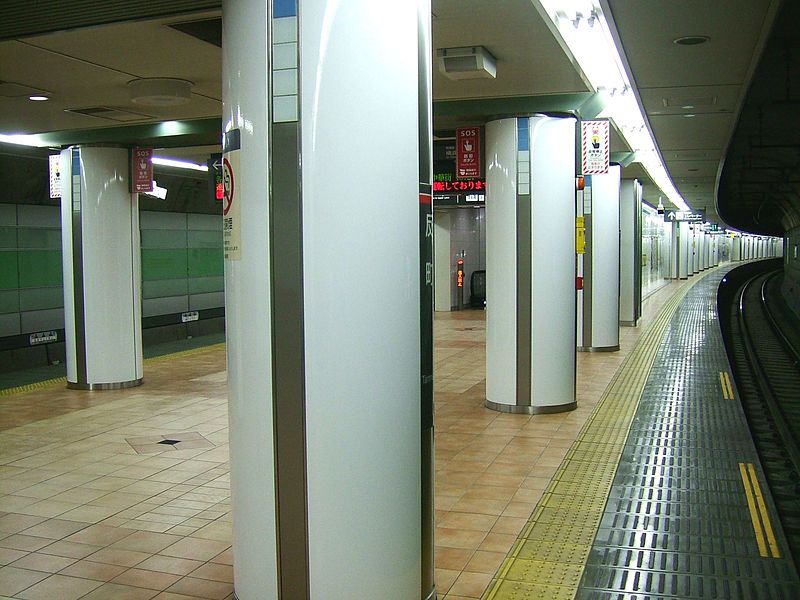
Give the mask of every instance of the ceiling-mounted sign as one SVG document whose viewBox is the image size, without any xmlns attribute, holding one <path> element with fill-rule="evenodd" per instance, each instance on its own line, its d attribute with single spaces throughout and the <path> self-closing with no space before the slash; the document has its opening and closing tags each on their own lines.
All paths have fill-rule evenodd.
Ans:
<svg viewBox="0 0 800 600">
<path fill-rule="evenodd" d="M 587 120 L 581 122 L 582 158 L 582 175 L 603 174 L 608 173 L 610 158 L 610 126 L 608 120 Z"/>
<path fill-rule="evenodd" d="M 49 196 L 51 198 L 61 198 L 62 194 L 60 163 L 60 154 L 49 155 L 49 180 L 50 184 L 49 187 L 50 191 Z"/>
<path fill-rule="evenodd" d="M 474 179 L 481 177 L 481 155 L 480 148 L 481 138 L 480 127 L 476 126 L 472 127 L 464 127 L 456 129 L 456 179 Z"/>
<path fill-rule="evenodd" d="M 665 222 L 684 221 L 692 223 L 701 223 L 705 221 L 705 210 L 703 209 L 697 212 L 675 211 L 668 211 L 664 216 Z"/>
<path fill-rule="evenodd" d="M 131 154 L 132 161 L 131 168 L 131 189 L 132 193 L 153 192 L 153 167 L 152 163 L 153 149 L 147 148 L 133 147 Z"/>
</svg>

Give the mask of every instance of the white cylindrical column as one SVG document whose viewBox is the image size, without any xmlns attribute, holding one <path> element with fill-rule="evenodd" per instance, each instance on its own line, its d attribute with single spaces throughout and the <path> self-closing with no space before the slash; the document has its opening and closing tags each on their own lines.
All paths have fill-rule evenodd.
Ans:
<svg viewBox="0 0 800 600">
<path fill-rule="evenodd" d="M 706 270 L 708 267 L 708 234 L 704 231 L 701 228 L 699 232 L 700 250 L 699 257 L 700 261 L 699 268 L 700 271 Z"/>
<path fill-rule="evenodd" d="M 79 389 L 116 389 L 141 384 L 143 375 L 141 316 L 141 277 L 138 196 L 130 191 L 130 152 L 123 148 L 77 146 L 61 151 L 61 169 L 63 186 L 61 207 L 66 350 L 68 387 Z"/>
<path fill-rule="evenodd" d="M 486 226 L 487 250 L 487 406 L 499 411 L 526 413 L 559 412 L 575 408 L 575 154 L 575 119 L 535 116 L 503 119 L 489 122 L 486 127 L 487 175 Z"/>
<path fill-rule="evenodd" d="M 696 274 L 700 272 L 701 258 L 701 234 L 697 225 L 692 225 L 692 257 L 691 274 Z"/>
<path fill-rule="evenodd" d="M 422 2 L 378 3 L 370 0 L 274 2 L 255 0 L 223 0 L 223 123 L 225 279 L 235 594 L 238 600 L 348 600 L 355 598 L 420 599 L 423 564 L 421 438 L 426 407 L 422 390 L 433 378 L 422 377 L 421 340 L 426 337 L 420 302 L 422 286 L 433 284 L 433 261 L 421 269 L 420 260 L 434 230 L 430 210 L 430 183 L 421 166 L 420 147 L 431 144 L 422 134 L 421 63 L 429 71 L 430 53 L 420 50 L 419 37 L 428 34 L 431 8 Z M 392 183 L 376 202 L 366 202 L 356 187 L 366 164 L 374 176 Z"/>
<path fill-rule="evenodd" d="M 607 174 L 587 176 L 584 193 L 583 214 L 586 230 L 586 252 L 583 258 L 583 290 L 578 295 L 578 314 L 577 349 L 581 351 L 619 351 L 620 243 L 620 181 L 621 169 L 619 165 L 611 165 Z"/>
<path fill-rule="evenodd" d="M 689 227 L 688 222 L 682 221 L 677 223 L 678 227 L 679 237 L 678 245 L 679 249 L 678 262 L 678 279 L 687 279 L 692 273 L 692 266 L 693 256 L 692 245 L 693 241 L 692 232 Z"/>
<path fill-rule="evenodd" d="M 629 180 L 622 180 L 620 191 L 620 211 L 619 224 L 620 228 L 619 247 L 620 251 L 619 272 L 620 287 L 619 292 L 619 324 L 626 326 L 636 326 L 641 315 L 642 305 L 642 270 L 641 266 L 642 230 L 642 184 L 636 179 Z"/>
</svg>

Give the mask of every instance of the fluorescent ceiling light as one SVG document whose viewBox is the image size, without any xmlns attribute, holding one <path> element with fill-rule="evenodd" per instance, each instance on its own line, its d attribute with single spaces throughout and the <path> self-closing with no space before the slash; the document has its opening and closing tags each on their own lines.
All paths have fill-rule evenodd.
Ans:
<svg viewBox="0 0 800 600">
<path fill-rule="evenodd" d="M 41 147 L 49 145 L 44 143 L 38 135 L 32 134 L 0 134 L 0 142 L 11 144 L 34 147 Z"/>
<path fill-rule="evenodd" d="M 691 210 L 675 187 L 666 169 L 637 99 L 624 64 L 598 0 L 536 0 L 542 13 L 549 19 L 586 80 L 594 90 L 606 96 L 606 107 L 600 116 L 610 118 L 635 154 L 635 161 L 641 163 L 655 185 L 660 188 L 666 198 L 680 210 Z"/>
<path fill-rule="evenodd" d="M 152 163 L 156 165 L 165 166 L 176 168 L 201 171 L 208 171 L 208 166 L 189 162 L 158 157 L 152 157 Z"/>
</svg>

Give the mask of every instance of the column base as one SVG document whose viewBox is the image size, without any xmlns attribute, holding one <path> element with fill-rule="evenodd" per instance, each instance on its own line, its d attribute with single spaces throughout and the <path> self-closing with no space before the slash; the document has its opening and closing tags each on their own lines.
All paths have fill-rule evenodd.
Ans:
<svg viewBox="0 0 800 600">
<path fill-rule="evenodd" d="M 578 347 L 575 349 L 579 352 L 610 352 L 619 351 L 620 349 L 619 344 L 614 346 L 602 347 Z"/>
<path fill-rule="evenodd" d="M 542 414 L 551 414 L 570 411 L 577 408 L 577 402 L 573 402 L 561 405 L 536 406 L 526 405 L 510 405 L 498 403 L 485 399 L 485 407 L 498 412 L 516 414 L 527 414 L 531 415 Z"/>
<path fill-rule="evenodd" d="M 67 382 L 67 388 L 70 389 L 95 391 L 114 390 L 129 388 L 138 386 L 143 383 L 143 378 L 139 378 L 134 380 L 122 382 L 100 383 L 87 383 Z"/>
<path fill-rule="evenodd" d="M 638 320 L 634 321 L 619 321 L 619 325 L 621 326 L 630 327 L 636 327 L 638 324 Z"/>
<path fill-rule="evenodd" d="M 427 596 L 421 599 L 423 600 L 437 600 L 437 595 L 436 588 L 434 585 L 434 587 Z"/>
</svg>

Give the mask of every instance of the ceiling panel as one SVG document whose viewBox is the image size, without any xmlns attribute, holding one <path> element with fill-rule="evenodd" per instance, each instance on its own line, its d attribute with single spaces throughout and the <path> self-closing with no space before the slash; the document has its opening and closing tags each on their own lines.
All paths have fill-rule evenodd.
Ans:
<svg viewBox="0 0 800 600">
<path fill-rule="evenodd" d="M 453 81 L 440 74 L 435 63 L 433 70 L 433 90 L 435 100 L 488 97 L 538 95 L 589 91 L 541 18 L 530 0 L 506 0 L 502 2 L 487 2 L 483 0 L 433 0 L 433 33 L 434 49 L 478 45 L 484 46 L 497 58 L 497 78 Z"/>
<path fill-rule="evenodd" d="M 745 81 L 772 0 L 608 0 L 615 21 L 638 88 L 741 84 Z M 672 43 L 677 37 L 702 35 L 710 37 L 709 43 L 693 46 L 684 46 Z"/>
<path fill-rule="evenodd" d="M 649 118 L 652 129 L 660 149 L 667 153 L 671 150 L 717 150 L 717 157 L 721 156 L 728 139 L 731 126 L 731 117 L 727 114 L 699 114 L 694 117 L 688 118 L 682 115 L 654 115 Z"/>
<path fill-rule="evenodd" d="M 735 85 L 713 86 L 699 86 L 640 88 L 639 92 L 645 111 L 650 115 L 698 113 L 733 113 L 736 109 L 742 86 L 737 84 Z"/>
</svg>

